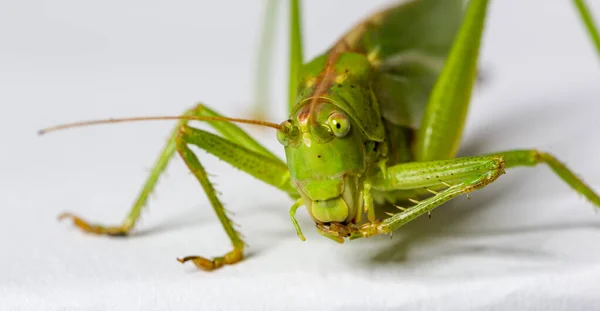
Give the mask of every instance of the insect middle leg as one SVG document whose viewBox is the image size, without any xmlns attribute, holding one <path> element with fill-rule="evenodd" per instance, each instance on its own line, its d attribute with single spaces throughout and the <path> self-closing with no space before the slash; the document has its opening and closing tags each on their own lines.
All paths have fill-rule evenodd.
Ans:
<svg viewBox="0 0 600 311">
<path fill-rule="evenodd" d="M 434 195 L 421 201 L 411 200 L 417 204 L 409 208 L 399 207 L 401 211 L 384 220 L 365 224 L 350 235 L 351 239 L 366 237 L 379 234 L 388 234 L 419 216 L 432 211 L 436 207 L 460 195 L 482 188 L 491 183 L 504 173 L 505 168 L 521 166 L 534 166 L 540 163 L 545 163 L 566 183 L 577 192 L 583 195 L 597 207 L 600 207 L 600 196 L 596 193 L 563 164 L 550 154 L 534 150 L 514 150 L 484 156 L 453 159 L 449 160 L 422 162 L 416 162 L 401 164 L 388 168 L 385 173 L 379 173 L 371 182 L 373 188 L 381 191 L 404 190 L 424 188 L 429 190 Z M 447 186 L 444 190 L 436 191 L 431 189 L 438 189 L 443 186 Z"/>
</svg>

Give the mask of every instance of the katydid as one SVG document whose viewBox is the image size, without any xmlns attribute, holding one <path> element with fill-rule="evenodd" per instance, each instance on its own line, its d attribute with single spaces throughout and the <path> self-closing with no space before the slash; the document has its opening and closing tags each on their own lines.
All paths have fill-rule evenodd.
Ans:
<svg viewBox="0 0 600 311">
<path fill-rule="evenodd" d="M 513 150 L 478 156 L 456 158 L 472 90 L 477 74 L 477 61 L 489 0 L 472 0 L 465 6 L 462 0 L 413 0 L 390 7 L 368 17 L 346 33 L 323 54 L 307 62 L 303 61 L 299 0 L 290 0 L 290 37 L 289 118 L 280 124 L 257 120 L 226 118 L 201 103 L 181 116 L 114 119 L 74 123 L 45 129 L 41 133 L 67 128 L 94 124 L 154 120 L 179 120 L 133 207 L 121 225 L 112 227 L 92 224 L 72 214 L 63 214 L 59 218 L 69 218 L 81 230 L 91 233 L 116 236 L 130 233 L 165 167 L 177 151 L 201 185 L 234 248 L 224 255 L 212 258 L 190 256 L 178 259 L 182 263 L 190 261 L 203 270 L 212 270 L 241 261 L 244 257 L 245 244 L 222 205 L 201 163 L 188 146 L 195 145 L 244 172 L 286 193 L 295 201 L 289 212 L 298 237 L 305 240 L 295 215 L 300 207 L 305 206 L 320 234 L 337 242 L 388 234 L 419 216 L 429 213 L 444 202 L 491 184 L 509 168 L 545 163 L 565 182 L 595 206 L 600 208 L 600 196 L 553 156 L 539 150 Z M 286 160 L 282 161 L 234 123 L 245 123 L 274 128 L 278 139 L 285 149 Z M 600 38 L 584 2 L 575 0 L 575 4 L 600 56 Z M 218 134 L 212 133 L 189 126 L 188 120 L 206 121 Z M 393 207 L 395 211 L 384 216 L 381 212 L 385 207 Z M 269 12 L 273 11 L 277 1 L 269 1 Z"/>
</svg>

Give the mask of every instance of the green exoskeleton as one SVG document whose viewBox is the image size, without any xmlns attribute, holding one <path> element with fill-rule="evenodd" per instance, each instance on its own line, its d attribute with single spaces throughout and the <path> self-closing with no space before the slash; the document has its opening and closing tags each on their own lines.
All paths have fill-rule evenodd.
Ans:
<svg viewBox="0 0 600 311">
<path fill-rule="evenodd" d="M 297 209 L 304 206 L 315 223 L 318 233 L 338 242 L 390 233 L 419 216 L 430 212 L 442 203 L 490 184 L 512 167 L 546 164 L 565 182 L 600 208 L 600 196 L 550 154 L 535 150 L 514 150 L 479 156 L 456 158 L 473 86 L 476 79 L 478 54 L 488 5 L 488 0 L 472 0 L 466 5 L 460 0 L 418 0 L 406 1 L 381 11 L 365 19 L 345 34 L 322 55 L 304 64 L 302 54 L 299 0 L 291 0 L 290 5 L 290 67 L 289 118 L 280 124 L 253 120 L 227 118 L 201 104 L 187 111 L 183 116 L 116 119 L 78 123 L 50 128 L 42 132 L 81 125 L 155 119 L 180 119 L 177 124 L 131 211 L 120 226 L 110 227 L 91 224 L 71 214 L 63 214 L 60 218 L 69 218 L 83 231 L 97 234 L 126 235 L 132 230 L 160 175 L 176 150 L 199 181 L 233 245 L 233 249 L 225 255 L 209 259 L 197 256 L 181 257 L 180 262 L 192 261 L 199 269 L 212 270 L 243 260 L 245 244 L 226 213 L 203 167 L 188 145 L 195 145 L 246 173 L 288 194 L 295 201 L 290 210 L 290 217 L 299 237 L 305 239 L 295 217 Z M 249 123 L 276 128 L 278 141 L 285 147 L 286 161 L 282 161 L 233 123 Z M 583 0 L 574 2 L 600 55 L 600 38 Z M 188 120 L 203 120 L 215 129 L 216 134 L 188 126 Z M 390 206 L 395 210 L 390 213 L 381 213 Z"/>
</svg>

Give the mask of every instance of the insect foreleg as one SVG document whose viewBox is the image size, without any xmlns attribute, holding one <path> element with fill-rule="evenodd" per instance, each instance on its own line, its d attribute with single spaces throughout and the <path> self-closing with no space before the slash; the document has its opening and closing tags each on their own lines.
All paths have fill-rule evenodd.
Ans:
<svg viewBox="0 0 600 311">
<path fill-rule="evenodd" d="M 443 203 L 462 194 L 481 188 L 495 180 L 504 173 L 505 162 L 501 156 L 484 156 L 478 157 L 460 158 L 449 160 L 422 162 L 411 162 L 390 167 L 383 173 L 378 174 L 371 180 L 373 189 L 382 191 L 439 188 L 446 186 L 446 188 L 428 198 L 421 201 L 411 199 L 416 205 L 407 208 L 399 207 L 400 212 L 382 221 L 371 222 L 364 225 L 350 235 L 350 239 L 368 237 L 379 234 L 388 234 L 419 216 L 432 210 Z"/>
<path fill-rule="evenodd" d="M 372 183 L 374 189 L 383 191 L 398 190 L 405 190 L 423 188 L 428 189 L 432 188 L 439 189 L 441 185 L 448 187 L 440 192 L 431 190 L 434 195 L 421 201 L 411 199 L 416 205 L 406 208 L 401 208 L 400 212 L 384 220 L 366 224 L 351 234 L 350 239 L 366 237 L 379 234 L 387 234 L 423 214 L 430 212 L 436 207 L 458 196 L 481 188 L 491 183 L 504 173 L 504 169 L 519 166 L 534 166 L 539 163 L 546 163 L 564 181 L 576 191 L 583 195 L 595 205 L 600 208 L 600 197 L 570 170 L 551 155 L 537 150 L 517 150 L 497 153 L 485 156 L 454 159 L 450 160 L 423 162 L 415 162 L 397 165 L 387 169 L 386 173 L 379 173 L 373 178 Z"/>
</svg>

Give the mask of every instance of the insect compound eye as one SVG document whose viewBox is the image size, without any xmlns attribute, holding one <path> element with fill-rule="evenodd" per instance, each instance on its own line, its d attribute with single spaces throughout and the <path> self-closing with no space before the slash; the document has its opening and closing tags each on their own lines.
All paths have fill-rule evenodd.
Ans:
<svg viewBox="0 0 600 311">
<path fill-rule="evenodd" d="M 287 146 L 291 144 L 298 139 L 299 135 L 299 131 L 298 127 L 294 126 L 292 122 L 289 120 L 287 120 L 282 123 L 281 124 L 281 129 L 277 131 L 276 135 L 278 140 L 283 146 Z"/>
<path fill-rule="evenodd" d="M 350 122 L 348 118 L 344 114 L 337 112 L 336 112 L 329 116 L 328 121 L 330 127 L 336 137 L 343 137 L 347 135 L 350 130 Z"/>
</svg>

